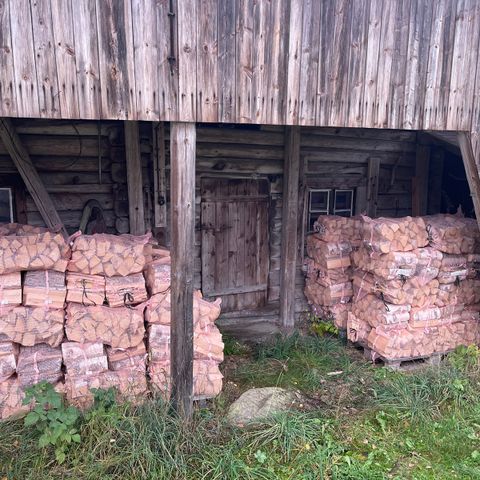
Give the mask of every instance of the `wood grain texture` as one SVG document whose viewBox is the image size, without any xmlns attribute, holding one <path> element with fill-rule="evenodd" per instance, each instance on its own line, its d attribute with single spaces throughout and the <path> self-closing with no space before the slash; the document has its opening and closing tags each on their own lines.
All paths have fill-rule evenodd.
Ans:
<svg viewBox="0 0 480 480">
<path fill-rule="evenodd" d="M 14 82 L 15 78 L 13 60 L 13 52 L 10 22 L 10 9 L 8 0 L 0 0 L 0 114 L 3 116 L 17 116 L 16 95 L 16 86 Z"/>
</svg>

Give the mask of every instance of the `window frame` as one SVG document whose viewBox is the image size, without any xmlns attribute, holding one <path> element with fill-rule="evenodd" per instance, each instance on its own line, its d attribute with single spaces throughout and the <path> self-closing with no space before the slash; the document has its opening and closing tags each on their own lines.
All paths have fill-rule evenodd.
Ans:
<svg viewBox="0 0 480 480">
<path fill-rule="evenodd" d="M 10 216 L 10 220 L 9 224 L 14 222 L 14 195 L 13 188 L 9 187 L 0 187 L 0 192 L 3 191 L 8 191 L 9 195 Z"/>
<path fill-rule="evenodd" d="M 350 212 L 350 216 L 353 216 L 354 212 L 354 206 L 353 202 L 355 193 L 354 189 L 334 189 L 333 192 L 333 215 L 337 215 L 340 212 Z M 343 193 L 343 192 L 347 192 L 351 193 L 350 208 L 342 209 L 337 209 L 336 206 L 336 195 L 338 192 Z"/>
</svg>

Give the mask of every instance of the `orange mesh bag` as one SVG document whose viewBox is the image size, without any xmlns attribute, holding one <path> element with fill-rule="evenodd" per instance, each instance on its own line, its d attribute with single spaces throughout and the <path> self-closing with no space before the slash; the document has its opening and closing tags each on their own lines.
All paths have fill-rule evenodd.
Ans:
<svg viewBox="0 0 480 480">
<path fill-rule="evenodd" d="M 171 259 L 169 255 L 166 254 L 159 257 L 146 265 L 144 273 L 146 282 L 150 295 L 164 293 L 169 290 L 171 282 Z"/>
<path fill-rule="evenodd" d="M 146 374 L 146 365 L 147 353 L 145 343 L 141 342 L 140 344 L 134 347 L 126 348 L 117 348 L 107 347 L 108 365 L 109 363 L 110 370 L 117 371 L 125 370 L 126 371 L 133 371 L 141 373 L 144 375 Z"/>
<path fill-rule="evenodd" d="M 22 387 L 28 387 L 44 381 L 54 384 L 64 377 L 61 370 L 62 362 L 62 352 L 60 347 L 51 347 L 46 344 L 40 344 L 30 347 L 20 347 L 16 369 L 19 382 Z"/>
<path fill-rule="evenodd" d="M 42 307 L 54 309 L 63 309 L 66 296 L 65 274 L 51 270 L 41 271 L 26 272 L 25 277 L 23 291 L 23 305 L 31 307 Z"/>
<path fill-rule="evenodd" d="M 464 305 L 450 305 L 443 307 L 437 307 L 433 306 L 425 308 L 413 308 L 410 313 L 410 325 L 415 328 L 424 327 L 432 327 L 447 323 L 452 323 L 460 320 Z"/>
<path fill-rule="evenodd" d="M 14 236 L 16 235 L 21 236 L 25 235 L 34 234 L 45 233 L 49 231 L 47 228 L 41 227 L 37 227 L 25 224 L 13 223 L 0 223 L 0 236 Z"/>
<path fill-rule="evenodd" d="M 384 254 L 392 252 L 402 252 L 411 251 L 428 245 L 426 226 L 422 217 L 412 217 L 408 216 L 400 218 L 386 218 L 382 217 L 373 219 L 368 217 L 363 217 L 363 244 L 371 251 Z"/>
<path fill-rule="evenodd" d="M 217 362 L 209 360 L 195 360 L 193 364 L 193 383 L 194 397 L 198 399 L 201 398 L 211 398 L 216 396 L 222 391 L 223 377 L 220 371 Z"/>
<path fill-rule="evenodd" d="M 430 245 L 440 251 L 449 254 L 465 254 L 474 253 L 476 244 L 480 237 L 480 233 L 475 219 L 463 218 L 457 215 L 441 214 L 424 217 Z"/>
<path fill-rule="evenodd" d="M 314 225 L 314 230 L 319 239 L 325 242 L 349 242 L 353 245 L 358 246 L 362 239 L 362 219 L 359 217 L 345 217 L 333 215 L 320 215 Z"/>
<path fill-rule="evenodd" d="M 143 312 L 143 308 L 138 307 L 134 308 L 123 307 L 113 308 L 101 306 L 84 306 L 80 304 L 70 303 L 67 307 L 67 318 L 65 328 L 66 335 L 69 340 L 83 343 L 88 342 L 100 342 L 111 346 L 115 348 L 126 348 L 136 346 L 143 340 L 145 331 L 144 327 Z"/>
<path fill-rule="evenodd" d="M 67 400 L 69 403 L 81 409 L 85 409 L 91 407 L 94 399 L 92 389 L 104 389 L 115 388 L 118 401 L 129 401 L 135 403 L 139 403 L 146 397 L 148 392 L 145 374 L 138 374 L 138 372 L 121 370 L 122 371 L 107 371 L 101 372 L 95 375 L 81 375 L 81 376 L 65 374 L 65 392 Z"/>
<path fill-rule="evenodd" d="M 458 283 L 458 282 L 466 279 L 468 275 L 467 261 L 467 257 L 464 255 L 456 255 L 444 254 L 443 256 L 438 278 L 440 284 Z"/>
<path fill-rule="evenodd" d="M 106 300 L 110 307 L 115 307 L 138 304 L 146 301 L 148 297 L 145 284 L 145 280 L 142 274 L 138 273 L 123 277 L 115 276 L 106 278 Z"/>
<path fill-rule="evenodd" d="M 25 396 L 23 389 L 20 384 L 17 377 L 11 377 L 6 380 L 0 382 L 0 419 L 6 419 L 12 417 L 17 417 L 26 414 L 30 408 L 28 405 L 23 405 L 23 400 Z"/>
<path fill-rule="evenodd" d="M 14 272 L 4 275 L 0 275 L 0 305 L 3 307 L 14 306 L 19 306 L 22 302 L 21 272 Z"/>
<path fill-rule="evenodd" d="M 13 375 L 15 373 L 19 348 L 17 344 L 10 342 L 0 342 L 0 382 L 2 382 Z"/>
<path fill-rule="evenodd" d="M 345 330 L 347 327 L 347 320 L 348 314 L 351 310 L 352 306 L 352 303 L 341 303 L 336 305 L 330 306 L 324 306 L 315 304 L 311 304 L 310 306 L 312 313 L 321 319 L 329 321 L 333 321 L 334 325 L 341 330 Z"/>
<path fill-rule="evenodd" d="M 211 360 L 220 363 L 224 361 L 224 344 L 222 341 L 222 335 L 218 329 L 214 324 L 212 324 L 204 328 L 195 328 L 194 333 L 194 358 L 201 360 Z"/>
<path fill-rule="evenodd" d="M 152 324 L 147 327 L 148 349 L 148 357 L 150 362 L 162 362 L 170 360 L 170 325 L 158 324 Z"/>
<path fill-rule="evenodd" d="M 99 234 L 92 235 L 80 235 L 76 237 L 73 243 L 71 260 L 68 264 L 68 271 L 92 275 L 104 275 L 108 277 L 119 276 L 125 276 L 142 272 L 148 258 L 148 249 L 146 246 L 150 239 L 152 234 L 147 234 L 143 236 Z"/>
<path fill-rule="evenodd" d="M 105 349 L 103 343 L 90 343 L 64 342 L 62 345 L 62 353 L 65 366 L 68 373 L 74 375 L 90 375 L 105 371 L 108 369 L 108 364 L 107 357 L 105 353 Z"/>
<path fill-rule="evenodd" d="M 332 285 L 327 288 L 308 278 L 306 278 L 304 293 L 309 303 L 327 306 L 331 306 L 342 303 L 348 303 L 352 300 L 353 292 L 352 282 L 348 282 L 336 285 Z"/>
<path fill-rule="evenodd" d="M 480 302 L 480 279 L 466 279 L 466 280 L 453 283 L 440 285 L 438 297 L 435 304 L 440 307 L 459 304 L 471 305 Z"/>
<path fill-rule="evenodd" d="M 366 345 L 368 336 L 372 328 L 367 322 L 356 317 L 352 312 L 348 312 L 347 317 L 347 336 L 348 340 L 354 343 L 358 343 L 362 345 Z"/>
<path fill-rule="evenodd" d="M 336 269 L 327 269 L 320 267 L 311 259 L 307 258 L 304 263 L 304 268 L 306 275 L 306 277 L 326 287 L 336 284 L 344 283 L 350 281 L 353 274 L 353 270 L 349 267 Z"/>
<path fill-rule="evenodd" d="M 352 306 L 352 313 L 359 319 L 368 323 L 373 327 L 380 325 L 390 325 L 407 324 L 410 318 L 411 305 L 396 305 L 387 303 L 371 293 L 359 300 L 354 302 Z"/>
<path fill-rule="evenodd" d="M 307 237 L 307 253 L 309 257 L 313 259 L 319 268 L 328 269 L 337 269 L 346 268 L 351 265 L 350 253 L 352 252 L 352 247 L 349 242 L 327 243 L 319 239 L 314 234 Z"/>
<path fill-rule="evenodd" d="M 64 310 L 49 310 L 44 308 L 14 307 L 15 308 L 5 309 L 0 316 L 0 331 L 5 339 L 18 343 L 25 346 L 31 346 L 41 343 L 45 343 L 53 347 L 59 346 L 63 338 L 64 334 L 63 328 L 64 324 Z"/>
<path fill-rule="evenodd" d="M 468 273 L 467 277 L 470 278 L 480 278 L 480 254 L 474 253 L 476 254 L 468 254 L 467 257 L 467 267 Z"/>
<path fill-rule="evenodd" d="M 105 298 L 105 277 L 98 275 L 90 275 L 71 272 L 67 272 L 66 277 L 66 290 L 67 288 L 66 301 L 69 302 L 80 303 L 84 305 L 103 305 Z"/>
<path fill-rule="evenodd" d="M 70 249 L 62 234 L 46 233 L 20 235 L 18 236 L 0 236 L 0 274 L 4 274 L 21 271 L 49 270 L 53 270 L 61 272 L 65 271 L 70 255 Z"/>
<path fill-rule="evenodd" d="M 402 278 L 408 278 L 414 276 L 417 272 L 419 260 L 417 255 L 414 251 L 406 252 L 392 252 L 380 255 L 371 255 L 366 248 L 361 248 L 352 253 L 352 258 L 353 264 L 357 269 L 373 273 L 378 277 L 388 280 L 392 280 Z"/>
</svg>

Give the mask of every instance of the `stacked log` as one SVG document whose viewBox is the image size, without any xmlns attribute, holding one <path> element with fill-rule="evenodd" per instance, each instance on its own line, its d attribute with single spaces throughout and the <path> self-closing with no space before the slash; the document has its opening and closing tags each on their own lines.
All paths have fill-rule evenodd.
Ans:
<svg viewBox="0 0 480 480">
<path fill-rule="evenodd" d="M 7 306 L 18 306 L 22 304 L 22 300 L 21 272 L 14 272 L 8 274 L 0 275 L 0 315 L 1 313 L 1 309 Z"/>
<path fill-rule="evenodd" d="M 39 344 L 29 347 L 21 346 L 16 369 L 19 382 L 22 388 L 26 388 L 44 381 L 54 384 L 63 379 L 62 366 L 62 352 L 60 347 L 52 347 L 46 344 Z"/>
<path fill-rule="evenodd" d="M 148 297 L 144 277 L 141 273 L 128 275 L 123 277 L 119 276 L 110 277 L 106 277 L 105 282 L 105 295 L 107 303 L 111 307 L 117 307 L 131 305 L 137 305 L 147 300 Z"/>
<path fill-rule="evenodd" d="M 83 305 L 102 305 L 105 300 L 105 290 L 106 280 L 104 276 L 98 275 L 92 275 L 70 272 L 66 272 L 66 286 L 67 292 L 66 297 L 66 301 L 70 303 L 79 303 Z"/>
<path fill-rule="evenodd" d="M 4 381 L 15 374 L 16 370 L 19 347 L 18 345 L 12 342 L 0 342 L 0 383 Z"/>
<path fill-rule="evenodd" d="M 361 230 L 362 226 L 362 221 L 361 217 L 347 217 L 332 215 L 320 215 L 314 225 L 314 230 L 318 238 L 327 243 L 339 243 L 347 240 L 351 245 L 355 247 L 359 246 L 362 240 L 362 234 Z"/>
<path fill-rule="evenodd" d="M 54 309 L 63 309 L 66 296 L 65 274 L 51 270 L 43 271 L 31 271 L 27 272 L 24 279 L 23 294 L 23 305 L 30 307 L 42 307 Z"/>
</svg>

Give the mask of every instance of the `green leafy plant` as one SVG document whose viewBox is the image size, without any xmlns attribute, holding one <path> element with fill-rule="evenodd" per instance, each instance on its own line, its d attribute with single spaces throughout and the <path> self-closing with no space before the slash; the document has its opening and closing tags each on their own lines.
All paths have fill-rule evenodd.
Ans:
<svg viewBox="0 0 480 480">
<path fill-rule="evenodd" d="M 480 361 L 480 348 L 475 345 L 471 345 L 467 346 L 459 346 L 452 352 L 448 356 L 448 362 L 454 367 L 460 370 L 467 370 L 479 365 Z"/>
<path fill-rule="evenodd" d="M 338 335 L 340 330 L 336 327 L 333 322 L 333 318 L 322 318 L 312 313 L 308 313 L 307 316 L 311 331 L 315 334 L 319 336 L 323 336 L 327 334 L 334 335 Z"/>
<path fill-rule="evenodd" d="M 73 406 L 65 407 L 62 396 L 54 390 L 53 386 L 46 382 L 41 382 L 27 389 L 26 388 L 24 403 L 26 405 L 34 402 L 34 406 L 32 411 L 28 413 L 24 420 L 24 426 L 34 426 L 40 435 L 38 439 L 38 445 L 42 448 L 53 446 L 55 450 L 55 457 L 58 463 L 63 463 L 65 461 L 67 448 L 73 442 L 80 443 L 81 439 L 78 430 L 74 427 L 80 415 L 79 411 Z"/>
</svg>

